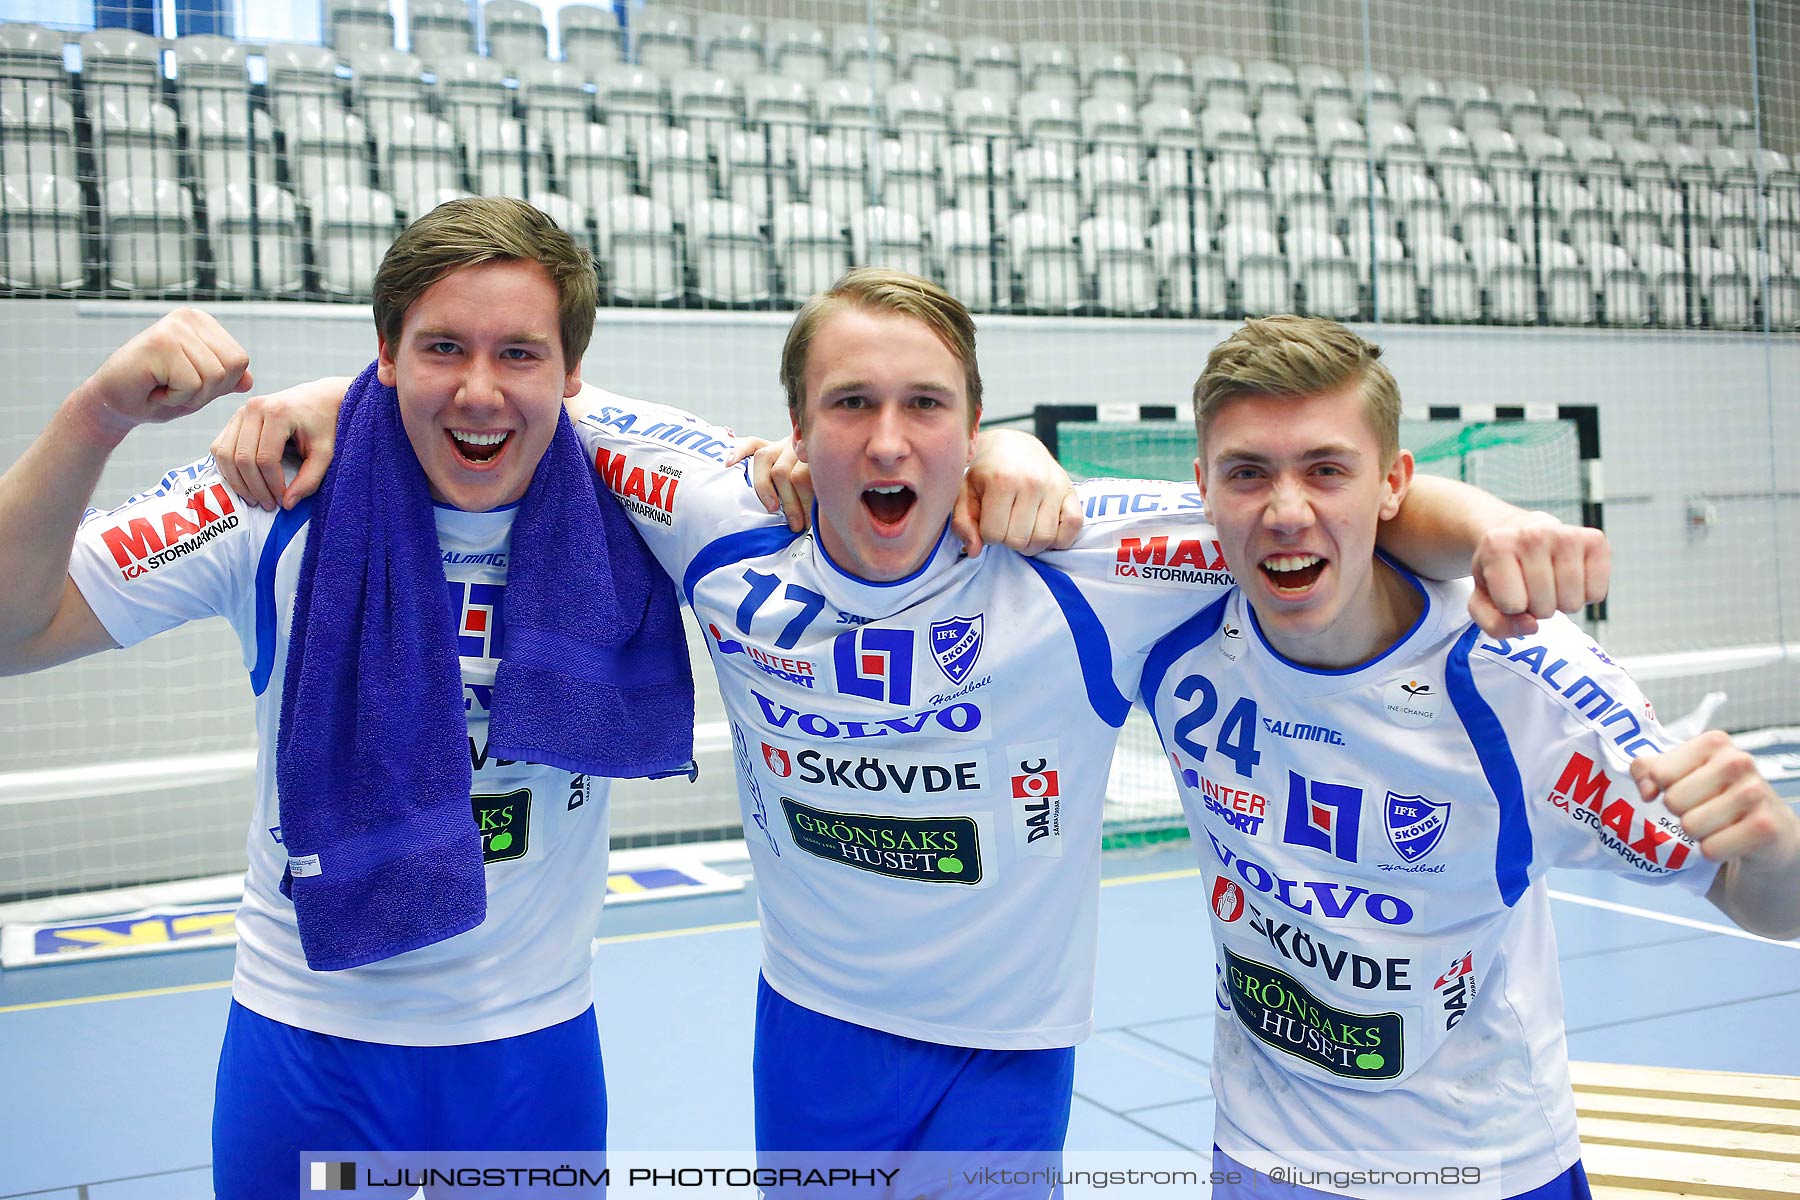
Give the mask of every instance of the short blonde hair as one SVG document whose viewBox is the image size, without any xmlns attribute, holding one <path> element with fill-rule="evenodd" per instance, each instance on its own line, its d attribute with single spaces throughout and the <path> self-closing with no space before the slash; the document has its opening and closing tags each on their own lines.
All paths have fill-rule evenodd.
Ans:
<svg viewBox="0 0 1800 1200">
<path fill-rule="evenodd" d="M 780 376 L 794 428 L 802 430 L 805 405 L 805 375 L 810 345 L 826 318 L 841 310 L 854 307 L 870 312 L 908 316 L 923 323 L 939 338 L 963 366 L 969 407 L 968 426 L 973 431 L 981 411 L 982 387 L 976 354 L 974 321 L 968 309 L 935 282 L 908 273 L 888 268 L 863 267 L 850 270 L 828 289 L 812 296 L 797 314 L 787 336 L 781 360 Z"/>
<path fill-rule="evenodd" d="M 547 215 L 523 201 L 499 197 L 471 197 L 444 202 L 402 230 L 381 261 L 373 283 L 373 308 L 377 329 L 390 347 L 399 342 L 406 312 L 438 280 L 453 271 L 468 267 L 514 260 L 535 261 L 545 268 L 559 293 L 559 321 L 565 374 L 578 366 L 593 334 L 598 297 L 598 282 L 592 255 Z"/>
<path fill-rule="evenodd" d="M 1379 361 L 1382 349 L 1336 321 L 1318 317 L 1278 315 L 1250 319 L 1212 351 L 1193 391 L 1194 414 L 1202 458 L 1210 425 L 1224 404 L 1242 396 L 1269 396 L 1298 399 L 1328 393 L 1359 381 L 1371 426 L 1379 439 L 1383 464 L 1391 462 L 1399 447 L 1400 394 L 1392 373 Z"/>
</svg>

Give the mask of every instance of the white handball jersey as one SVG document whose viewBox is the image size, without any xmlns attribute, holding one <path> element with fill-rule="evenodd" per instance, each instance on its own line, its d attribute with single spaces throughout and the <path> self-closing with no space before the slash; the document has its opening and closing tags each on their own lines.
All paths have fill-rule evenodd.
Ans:
<svg viewBox="0 0 1800 1200">
<path fill-rule="evenodd" d="M 758 503 L 744 467 L 722 467 L 733 436 L 677 411 L 588 391 L 578 428 L 599 468 L 699 619 L 716 669 L 735 744 L 737 780 L 761 910 L 765 978 L 777 992 L 806 1008 L 871 1028 L 941 1044 L 1010 1049 L 1071 1046 L 1091 1030 L 1102 806 L 1111 754 L 1147 645 L 1232 583 L 1192 485 L 1110 481 L 1085 492 L 1091 518 L 1078 547 L 1033 561 L 995 546 L 968 560 L 947 532 L 915 575 L 885 585 L 854 579 L 833 563 L 811 535 L 795 535 Z"/>
<path fill-rule="evenodd" d="M 1469 584 L 1424 584 L 1401 571 L 1426 600 L 1422 617 L 1391 650 L 1357 669 L 1324 672 L 1289 663 L 1268 646 L 1241 591 L 1214 604 L 1152 650 L 1142 686 L 1173 768 L 1206 881 L 1219 960 L 1213 1085 L 1219 1147 L 1255 1166 L 1275 1160 L 1317 1172 L 1354 1167 L 1399 1171 L 1460 1163 L 1455 1149 L 1491 1150 L 1502 1164 L 1502 1195 L 1545 1184 L 1577 1161 L 1579 1148 L 1562 1021 L 1562 997 L 1544 875 L 1550 866 L 1591 867 L 1705 892 L 1715 873 L 1661 802 L 1643 803 L 1626 770 L 1631 758 L 1672 744 L 1631 679 L 1565 617 L 1552 618 L 1532 637 L 1499 641 L 1483 636 L 1465 615 Z"/>
<path fill-rule="evenodd" d="M 507 558 L 514 508 L 477 514 L 437 505 L 435 517 L 459 646 L 473 775 L 472 813 L 483 838 L 488 887 L 487 918 L 473 931 L 380 962 L 341 971 L 315 973 L 304 962 L 292 904 L 278 890 L 288 860 L 281 843 L 274 753 L 294 601 L 311 504 L 272 514 L 244 505 L 220 480 L 209 458 L 166 475 L 160 484 L 109 513 L 88 512 L 77 538 L 69 573 L 114 640 L 126 647 L 189 620 L 222 615 L 236 631 L 254 694 L 259 753 L 233 989 L 236 1000 L 263 1016 L 316 1032 L 387 1044 L 449 1046 L 535 1031 L 578 1015 L 591 1004 L 592 937 L 604 898 L 607 861 L 607 781 L 536 765 L 492 759 L 487 752 L 487 712 L 498 662 L 503 654 Z"/>
</svg>

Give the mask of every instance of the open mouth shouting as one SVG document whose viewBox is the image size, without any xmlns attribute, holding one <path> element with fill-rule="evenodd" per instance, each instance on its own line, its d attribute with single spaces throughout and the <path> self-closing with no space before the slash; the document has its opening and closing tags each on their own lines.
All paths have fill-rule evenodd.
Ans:
<svg viewBox="0 0 1800 1200">
<path fill-rule="evenodd" d="M 1259 569 L 1277 596 L 1297 598 L 1305 594 L 1319 579 L 1327 564 L 1325 558 L 1310 554 L 1283 554 L 1266 557 L 1259 565 Z"/>
<path fill-rule="evenodd" d="M 898 483 L 875 485 L 865 488 L 861 494 L 861 499 L 878 533 L 897 533 L 917 500 L 917 495 L 910 486 Z"/>
<path fill-rule="evenodd" d="M 447 430 L 446 433 L 456 456 L 469 466 L 481 466 L 492 462 L 499 457 L 512 437 L 511 431 L 481 432 L 461 430 Z"/>
</svg>

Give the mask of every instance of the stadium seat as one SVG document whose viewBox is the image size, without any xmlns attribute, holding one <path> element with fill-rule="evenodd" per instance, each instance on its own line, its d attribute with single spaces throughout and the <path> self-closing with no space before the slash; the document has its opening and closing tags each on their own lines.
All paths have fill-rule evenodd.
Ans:
<svg viewBox="0 0 1800 1200">
<path fill-rule="evenodd" d="M 893 139 L 883 142 L 879 205 L 915 216 L 922 222 L 929 220 L 940 207 L 939 159 L 924 148 Z"/>
<path fill-rule="evenodd" d="M 561 52 L 567 64 L 590 79 L 598 70 L 624 61 L 624 37 L 616 14 L 610 5 L 570 4 L 559 9 L 557 15 Z"/>
<path fill-rule="evenodd" d="M 1027 94 L 1034 91 L 1062 96 L 1072 102 L 1080 91 L 1080 76 L 1074 55 L 1066 44 L 1053 41 L 1037 40 L 1023 42 L 1020 46 L 1020 62 L 1023 87 Z"/>
<path fill-rule="evenodd" d="M 1367 223 L 1352 226 L 1348 241 L 1351 258 L 1356 265 L 1358 279 L 1367 289 L 1370 311 L 1384 321 L 1416 322 L 1420 315 L 1417 273 L 1413 262 L 1407 257 L 1403 243 L 1397 237 L 1377 230 L 1372 248 Z"/>
<path fill-rule="evenodd" d="M 0 77 L 21 92 L 60 96 L 68 99 L 69 77 L 64 61 L 64 46 L 68 39 L 66 34 L 39 25 L 21 21 L 0 21 Z"/>
<path fill-rule="evenodd" d="M 1411 240 L 1414 260 L 1427 285 L 1431 320 L 1440 323 L 1471 323 L 1479 320 L 1482 314 L 1479 277 L 1475 268 L 1467 259 L 1464 247 L 1454 239 L 1426 236 Z"/>
<path fill-rule="evenodd" d="M 1688 325 L 1689 315 L 1688 294 L 1690 277 L 1679 254 L 1667 245 L 1649 244 L 1637 248 L 1635 255 L 1638 267 L 1644 274 L 1651 293 L 1655 324 L 1667 327 L 1682 327 Z"/>
<path fill-rule="evenodd" d="M 400 230 L 400 221 L 394 212 L 394 202 L 387 194 L 361 187 L 332 187 L 308 200 L 313 241 L 313 261 L 319 269 L 319 289 L 331 295 L 359 300 L 368 299 L 374 284 L 374 270 Z"/>
<path fill-rule="evenodd" d="M 1407 202 L 1403 209 L 1405 231 L 1408 240 L 1414 242 L 1423 237 L 1440 238 L 1451 234 L 1453 227 L 1450 208 L 1444 200 L 1433 198 L 1416 198 Z"/>
<path fill-rule="evenodd" d="M 592 119 L 592 98 L 585 88 L 581 72 L 566 62 L 534 61 L 520 65 L 516 71 L 519 83 L 518 98 L 528 127 L 537 131 L 551 150 L 558 152 L 574 132 L 584 129 Z"/>
<path fill-rule="evenodd" d="M 219 35 L 191 35 L 173 39 L 173 51 L 176 67 L 175 91 L 178 114 L 184 125 L 191 125 L 202 105 L 248 107 L 248 79 L 244 44 Z"/>
<path fill-rule="evenodd" d="M 767 28 L 767 49 L 770 72 L 811 85 L 821 82 L 832 74 L 832 61 L 829 47 L 822 29 L 812 22 L 796 20 L 771 20 Z"/>
<path fill-rule="evenodd" d="M 971 140 L 989 138 L 1012 139 L 1017 132 L 1013 94 L 976 87 L 958 89 L 950 98 L 951 125 L 954 132 Z M 1000 160 L 1005 161 L 1010 157 L 1005 152 L 1011 148 L 1007 142 L 996 148 L 1001 150 Z"/>
<path fill-rule="evenodd" d="M 494 137 L 469 148 L 469 168 L 478 194 L 506 196 L 525 199 L 548 189 L 549 157 L 542 135 L 511 119 L 497 127 Z"/>
<path fill-rule="evenodd" d="M 196 166 L 197 179 L 204 192 L 228 183 L 246 181 L 254 177 L 260 184 L 273 187 L 276 179 L 273 129 L 267 113 L 260 110 L 248 112 L 243 102 L 225 102 L 216 93 L 196 109 L 188 124 L 190 154 Z"/>
<path fill-rule="evenodd" d="M 1293 311 L 1294 306 L 1289 267 L 1270 233 L 1252 229 L 1240 231 L 1229 225 L 1224 228 L 1221 238 L 1228 264 L 1234 261 L 1234 246 L 1237 252 L 1235 276 L 1238 284 L 1239 306 L 1246 315 L 1254 316 Z"/>
<path fill-rule="evenodd" d="M 1105 147 L 1096 150 L 1080 159 L 1080 177 L 1084 209 L 1091 210 L 1096 217 L 1120 221 L 1140 231 L 1147 227 L 1149 211 L 1148 190 L 1131 156 L 1115 148 Z"/>
<path fill-rule="evenodd" d="M 1276 213 L 1273 192 L 1246 183 L 1221 190 L 1218 201 L 1220 215 L 1224 224 L 1242 227 L 1255 227 L 1273 235 L 1276 225 Z"/>
<path fill-rule="evenodd" d="M 1784 272 L 1769 276 L 1763 291 L 1765 311 L 1770 329 L 1788 332 L 1800 327 L 1800 278 Z"/>
<path fill-rule="evenodd" d="M 1670 106 L 1660 98 L 1640 93 L 1628 98 L 1628 105 L 1637 123 L 1639 138 L 1651 144 L 1661 144 L 1679 137 L 1679 125 Z"/>
<path fill-rule="evenodd" d="M 77 290 L 85 285 L 81 189 L 75 179 L 49 174 L 8 174 L 0 177 L 0 287 L 36 290 Z"/>
<path fill-rule="evenodd" d="M 747 79 L 765 72 L 766 60 L 762 30 L 756 22 L 743 16 L 709 14 L 700 16 L 697 27 L 701 58 L 706 69 L 730 80 L 741 87 Z"/>
<path fill-rule="evenodd" d="M 1645 274 L 1636 267 L 1624 247 L 1606 243 L 1592 243 L 1580 248 L 1590 277 L 1590 286 L 1599 296 L 1605 324 L 1617 327 L 1643 327 L 1649 323 L 1649 290 Z"/>
<path fill-rule="evenodd" d="M 1256 127 L 1252 118 L 1245 112 L 1226 107 L 1211 106 L 1202 110 L 1199 116 L 1199 130 L 1202 144 L 1212 150 L 1258 150 Z"/>
<path fill-rule="evenodd" d="M 463 188 L 462 162 L 452 128 L 439 117 L 399 114 L 388 132 L 388 141 L 385 147 L 378 146 L 378 166 L 387 192 L 411 221 L 434 206 L 427 199 L 442 190 Z"/>
<path fill-rule="evenodd" d="M 1728 252 L 1707 247 L 1698 247 L 1693 251 L 1694 270 L 1714 328 L 1735 330 L 1750 328 L 1752 315 L 1750 281 L 1739 262 Z"/>
<path fill-rule="evenodd" d="M 525 64 L 546 60 L 548 51 L 548 33 L 541 8 L 524 0 L 487 0 L 482 9 L 488 56 L 505 66 L 510 74 Z"/>
<path fill-rule="evenodd" d="M 974 312 L 1001 310 L 1010 307 L 1010 272 L 985 215 L 957 207 L 940 210 L 930 224 L 931 245 L 939 281 Z"/>
<path fill-rule="evenodd" d="M 1244 76 L 1249 92 L 1252 111 L 1259 116 L 1270 113 L 1283 113 L 1298 117 L 1304 117 L 1296 76 L 1292 68 L 1283 63 L 1270 60 L 1253 60 L 1245 64 Z"/>
<path fill-rule="evenodd" d="M 986 37 L 970 37 L 962 40 L 959 47 L 961 60 L 969 87 L 1009 97 L 1015 96 L 1022 91 L 1019 52 L 1016 46 L 1004 40 Z"/>
<path fill-rule="evenodd" d="M 430 67 L 459 56 L 478 53 L 473 21 L 467 0 L 409 0 L 408 9 L 410 52 Z"/>
<path fill-rule="evenodd" d="M 1130 106 L 1135 105 L 1138 95 L 1137 69 L 1130 56 L 1115 46 L 1099 43 L 1083 42 L 1076 53 L 1082 93 L 1089 97 L 1110 97 L 1118 99 Z"/>
<path fill-rule="evenodd" d="M 107 285 L 135 293 L 162 293 L 194 289 L 197 281 L 192 200 L 187 188 L 173 179 L 132 178 L 112 179 L 102 192 L 102 230 L 106 248 Z"/>
<path fill-rule="evenodd" d="M 1725 144 L 1733 148 L 1745 151 L 1755 150 L 1757 146 L 1756 127 L 1754 117 L 1748 109 L 1739 104 L 1719 104 L 1714 107 L 1714 115 L 1720 126 Z"/>
<path fill-rule="evenodd" d="M 468 54 L 446 55 L 436 66 L 438 107 L 455 130 L 459 142 L 472 157 L 480 146 L 497 138 L 502 125 L 513 124 L 513 92 L 506 87 L 507 70 L 495 59 Z"/>
<path fill-rule="evenodd" d="M 340 56 L 348 57 L 377 51 L 394 49 L 396 45 L 394 17 L 388 0 L 328 0 L 326 19 L 329 46 Z"/>
<path fill-rule="evenodd" d="M 833 78 L 822 82 L 815 88 L 815 98 L 826 141 L 865 153 L 872 144 L 879 140 L 881 123 L 872 88 L 865 82 L 852 79 Z M 801 143 L 808 148 L 819 140 L 814 138 Z"/>
<path fill-rule="evenodd" d="M 879 206 L 869 206 L 854 214 L 851 219 L 852 252 L 854 265 L 885 266 L 921 276 L 928 274 L 924 231 L 919 221 L 909 214 L 894 212 Z"/>
<path fill-rule="evenodd" d="M 1162 154 L 1148 164 L 1148 193 L 1150 202 L 1157 212 L 1159 221 L 1185 227 L 1191 223 L 1205 243 L 1210 241 L 1214 221 L 1211 195 L 1206 186 L 1203 161 L 1198 153 L 1178 157 Z"/>
<path fill-rule="evenodd" d="M 171 179 L 178 177 L 177 156 L 178 122 L 174 111 L 164 104 L 135 102 L 126 92 L 108 92 L 101 101 L 98 118 L 93 124 L 95 158 L 103 181 L 133 178 Z M 94 119 L 94 108 L 89 106 L 90 121 Z"/>
<path fill-rule="evenodd" d="M 336 186 L 364 186 L 369 182 L 370 166 L 367 130 L 361 118 L 337 108 L 314 109 L 306 108 L 300 112 L 298 123 L 286 128 L 288 176 L 301 196 L 310 197 Z"/>
<path fill-rule="evenodd" d="M 1265 155 L 1286 152 L 1304 154 L 1313 152 L 1313 138 L 1302 117 L 1286 109 L 1271 109 L 1259 113 L 1254 120 L 1258 143 Z"/>
<path fill-rule="evenodd" d="M 885 92 L 884 105 L 887 126 L 897 137 L 901 144 L 936 160 L 949 143 L 950 126 L 948 108 L 944 93 L 935 88 L 915 82 L 897 83 Z"/>
<path fill-rule="evenodd" d="M 52 175 L 71 180 L 77 178 L 76 123 L 75 110 L 69 100 L 48 90 L 29 90 L 9 87 L 0 90 L 0 176 Z"/>
<path fill-rule="evenodd" d="M 1349 80 L 1353 98 L 1353 115 L 1374 122 L 1411 123 L 1399 86 L 1393 77 L 1381 71 L 1370 72 L 1358 69 Z"/>
<path fill-rule="evenodd" d="M 659 128 L 650 131 L 638 149 L 641 176 L 652 199 L 663 205 L 678 222 L 699 204 L 715 197 L 711 169 L 705 148 L 684 128 Z"/>
<path fill-rule="evenodd" d="M 599 69 L 595 74 L 597 111 L 603 116 L 604 122 L 634 153 L 652 130 L 666 127 L 668 114 L 663 99 L 662 79 L 648 68 L 621 64 Z"/>
<path fill-rule="evenodd" d="M 607 291 L 616 301 L 661 304 L 679 299 L 683 292 L 677 239 L 668 209 L 645 196 L 629 195 L 612 198 L 606 206 L 604 219 L 600 221 L 603 258 L 607 266 Z"/>
<path fill-rule="evenodd" d="M 1093 96 L 1081 102 L 1078 108 L 1083 142 L 1096 151 L 1105 151 L 1125 155 L 1135 168 L 1140 168 L 1144 158 L 1143 137 L 1138 115 L 1129 101 L 1115 96 Z"/>
<path fill-rule="evenodd" d="M 1398 82 L 1398 87 L 1408 120 L 1423 134 L 1424 128 L 1455 124 L 1455 106 L 1440 82 L 1432 77 L 1417 73 L 1402 74 Z"/>
<path fill-rule="evenodd" d="M 1066 225 L 1040 212 L 1027 211 L 1013 215 L 1008 230 L 1014 268 L 1019 277 L 1022 306 L 1026 311 L 1045 313 L 1068 313 L 1082 305 L 1080 254 Z"/>
<path fill-rule="evenodd" d="M 696 295 L 702 302 L 739 305 L 767 302 L 772 296 L 770 246 L 752 212 L 727 200 L 705 199 L 695 202 L 684 215 L 688 260 L 694 272 Z"/>
<path fill-rule="evenodd" d="M 605 212 L 610 201 L 630 193 L 630 161 L 622 141 L 603 125 L 587 124 L 566 126 L 556 150 L 559 160 L 559 174 L 568 197 L 596 216 Z"/>
<path fill-rule="evenodd" d="M 797 304 L 832 285 L 850 266 L 850 249 L 840 220 L 827 210 L 802 203 L 790 203 L 776 210 L 773 226 L 774 251 L 781 283 L 780 298 Z"/>
<path fill-rule="evenodd" d="M 1595 304 L 1596 292 L 1589 269 L 1582 264 L 1575 249 L 1564 242 L 1547 242 L 1542 249 L 1542 278 L 1546 318 L 1550 324 L 1566 326 L 1587 326 L 1595 323 Z"/>
<path fill-rule="evenodd" d="M 1323 191 L 1308 193 L 1297 193 L 1289 197 L 1281 210 L 1281 217 L 1289 233 L 1303 232 L 1309 235 L 1335 236 L 1339 220 L 1332 203 L 1332 198 Z"/>
<path fill-rule="evenodd" d="M 1139 49 L 1137 56 L 1138 82 L 1143 103 L 1169 105 L 1190 110 L 1196 102 L 1194 83 L 1187 64 L 1175 52 L 1159 49 Z"/>
<path fill-rule="evenodd" d="M 1269 160 L 1268 183 L 1278 207 L 1285 207 L 1288 200 L 1297 195 L 1325 195 L 1326 187 L 1314 164 L 1315 160 L 1311 156 L 1285 153 L 1273 155 Z"/>
<path fill-rule="evenodd" d="M 690 69 L 696 65 L 695 43 L 692 20 L 684 13 L 668 8 L 647 5 L 632 10 L 629 26 L 633 62 L 664 79 L 680 71 Z"/>
<path fill-rule="evenodd" d="M 1758 223 L 1753 217 L 1723 217 L 1713 225 L 1714 242 L 1719 249 L 1728 253 L 1745 273 L 1754 277 L 1762 274 L 1760 260 L 1762 252 Z"/>
<path fill-rule="evenodd" d="M 252 296 L 296 293 L 303 285 L 303 237 L 294 199 L 271 180 L 259 182 L 253 223 L 250 190 L 245 183 L 229 183 L 206 192 L 209 240 L 212 251 L 216 287 L 225 294 Z"/>
<path fill-rule="evenodd" d="M 1361 124 L 1346 118 L 1339 118 L 1316 136 L 1320 151 L 1325 157 L 1354 153 L 1359 149 L 1366 154 L 1371 146 L 1379 159 L 1386 159 L 1396 149 L 1408 149 L 1418 146 L 1418 136 L 1410 125 L 1399 121 L 1376 121 L 1366 132 Z M 1472 153 L 1466 160 L 1472 164 Z"/>
<path fill-rule="evenodd" d="M 852 22 L 838 25 L 833 31 L 832 42 L 834 69 L 839 76 L 861 81 L 879 94 L 893 86 L 897 73 L 895 51 L 892 39 L 885 31 L 872 29 L 866 22 Z"/>
<path fill-rule="evenodd" d="M 1028 143 L 1058 143 L 1072 148 L 1080 141 L 1081 131 L 1078 106 L 1072 98 L 1058 93 L 1039 91 L 1029 91 L 1017 99 L 1018 123 L 1024 139 Z"/>
<path fill-rule="evenodd" d="M 1321 101 L 1326 115 L 1348 115 L 1356 111 L 1351 105 L 1351 93 L 1349 85 L 1342 73 L 1333 67 L 1317 63 L 1306 63 L 1295 67 L 1295 79 L 1304 109 L 1317 122 L 1321 112 Z"/>
<path fill-rule="evenodd" d="M 1076 163 L 1071 147 L 1053 144 L 1024 147 L 1014 158 L 1015 206 L 1050 217 L 1065 229 L 1071 228 L 1079 221 L 1081 205 Z"/>
<path fill-rule="evenodd" d="M 1335 233 L 1311 228 L 1289 229 L 1285 249 L 1289 270 L 1300 286 L 1301 302 L 1296 311 L 1343 320 L 1355 319 L 1360 309 L 1356 265 Z"/>
<path fill-rule="evenodd" d="M 850 212 L 859 210 L 868 204 L 871 179 L 862 145 L 855 142 L 815 136 L 810 141 L 806 156 L 806 173 L 803 181 L 810 203 L 833 212 Z"/>
<path fill-rule="evenodd" d="M 1113 315 L 1139 315 L 1155 311 L 1160 306 L 1158 276 L 1141 226 L 1113 218 L 1093 217 L 1083 221 L 1078 229 L 1082 269 L 1090 284 L 1097 306 L 1102 312 Z"/>
<path fill-rule="evenodd" d="M 1548 121 L 1548 110 L 1535 88 L 1517 81 L 1502 81 L 1495 86 L 1493 96 L 1499 108 L 1502 125 L 1516 136 L 1545 132 Z"/>
<path fill-rule="evenodd" d="M 1202 55 L 1195 58 L 1193 65 L 1193 78 L 1201 112 L 1232 110 L 1248 116 L 1251 108 L 1249 88 L 1242 65 L 1233 59 L 1215 55 Z"/>
<path fill-rule="evenodd" d="M 946 198 L 953 203 L 966 208 L 1003 214 L 1011 209 L 1010 166 L 1003 149 L 1008 143 L 996 140 L 973 140 L 950 146 L 945 153 L 942 177 Z"/>
<path fill-rule="evenodd" d="M 391 141 L 394 127 L 404 119 L 416 119 L 429 114 L 428 94 L 423 82 L 424 64 L 416 55 L 394 51 L 379 51 L 365 54 L 352 61 L 351 93 L 354 107 L 363 118 L 379 149 Z"/>
<path fill-rule="evenodd" d="M 592 252 L 597 251 L 588 213 L 584 206 L 561 194 L 541 190 L 530 193 L 526 198 L 528 202 L 551 218 L 557 225 Z"/>
<path fill-rule="evenodd" d="M 907 31 L 900 34 L 897 41 L 897 63 L 900 78 L 936 92 L 941 96 L 948 96 L 960 86 L 959 58 L 954 43 L 939 34 L 922 31 Z"/>
<path fill-rule="evenodd" d="M 768 161 L 785 164 L 797 157 L 810 132 L 814 114 L 813 96 L 807 85 L 797 80 L 777 75 L 758 75 L 746 81 L 744 86 L 747 127 L 758 142 L 768 141 L 767 157 Z"/>
<path fill-rule="evenodd" d="M 343 86 L 337 75 L 339 61 L 335 54 L 325 47 L 297 44 L 275 44 L 268 47 L 265 53 L 267 68 L 267 95 L 278 127 L 288 134 L 300 123 L 302 110 L 343 109 Z"/>
<path fill-rule="evenodd" d="M 741 127 L 743 103 L 739 85 L 723 74 L 708 70 L 687 70 L 676 73 L 670 84 L 674 119 L 689 131 L 696 145 L 709 155 L 721 154 L 730 134 Z"/>
<path fill-rule="evenodd" d="M 728 136 L 724 155 L 720 160 L 721 186 L 733 201 L 758 214 L 772 212 L 774 207 L 792 201 L 793 172 L 786 155 L 775 150 L 770 126 L 759 130 L 734 132 Z"/>
<path fill-rule="evenodd" d="M 1143 141 L 1153 155 L 1177 154 L 1200 151 L 1201 145 L 1198 127 L 1193 114 L 1187 106 L 1169 103 L 1149 102 L 1138 111 L 1138 123 Z"/>
<path fill-rule="evenodd" d="M 1184 316 L 1220 316 L 1228 311 L 1229 294 L 1222 256 L 1212 250 L 1210 244 L 1204 237 L 1196 239 L 1187 225 L 1162 222 L 1150 230 L 1151 255 L 1162 278 L 1169 310 Z"/>
<path fill-rule="evenodd" d="M 80 79 L 81 90 L 86 94 L 90 117 L 98 99 L 117 100 L 129 112 L 159 99 L 163 75 L 161 44 L 155 39 L 114 27 L 81 34 L 79 41 L 82 65 Z"/>
</svg>

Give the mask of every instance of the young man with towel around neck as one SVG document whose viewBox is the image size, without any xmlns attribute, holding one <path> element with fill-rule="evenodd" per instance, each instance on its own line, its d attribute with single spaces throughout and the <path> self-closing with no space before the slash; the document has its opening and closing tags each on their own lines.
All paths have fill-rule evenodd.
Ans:
<svg viewBox="0 0 1800 1200">
<path fill-rule="evenodd" d="M 764 1150 L 1061 1152 L 1070 1116 L 1074 1048 L 1092 1026 L 1102 800 L 1112 750 L 1148 646 L 1231 586 L 1192 484 L 1102 480 L 1082 488 L 1095 513 L 1072 548 L 1034 560 L 996 549 L 968 557 L 949 523 L 976 441 L 982 396 L 973 317 L 935 283 L 895 271 L 858 268 L 806 304 L 790 328 L 780 371 L 797 445 L 818 493 L 809 537 L 769 513 L 730 458 L 733 436 L 677 410 L 585 389 L 575 401 L 582 440 L 705 628 L 733 731 L 746 838 L 757 882 L 764 951 L 755 1047 L 757 1145 Z M 1404 544 L 1437 571 L 1466 569 L 1477 532 L 1519 514 L 1471 489 L 1440 481 L 1406 510 Z M 244 446 L 265 472 L 296 423 L 317 451 L 328 437 L 330 389 L 308 386 L 276 401 L 251 402 L 214 445 L 222 459 Z M 1556 561 L 1592 531 L 1569 531 L 1577 540 L 1545 539 L 1520 559 L 1522 604 L 1554 612 L 1558 583 L 1580 604 L 1603 573 Z M 266 497 L 283 494 L 284 477 L 244 480 Z"/>
<path fill-rule="evenodd" d="M 580 360 L 593 330 L 597 285 L 590 255 L 533 207 L 489 197 L 445 204 L 404 230 L 374 280 L 379 357 L 353 384 L 336 429 L 336 457 L 312 499 L 272 514 L 242 504 L 206 460 L 175 470 L 113 512 L 83 511 L 111 451 L 139 424 L 176 419 L 251 383 L 247 354 L 210 315 L 179 309 L 124 345 L 65 400 L 45 432 L 0 479 L 0 539 L 9 549 L 8 583 L 0 610 L 0 672 L 22 673 L 138 641 L 188 620 L 217 615 L 232 622 L 250 671 L 261 751 L 232 997 L 214 1111 L 214 1183 L 219 1200 L 261 1200 L 294 1192 L 302 1150 L 602 1150 L 607 1110 L 590 975 L 608 854 L 608 779 L 684 772 L 691 758 L 693 688 L 674 591 L 610 493 L 598 485 L 562 402 L 580 389 Z M 489 749 L 476 770 L 470 744 Z"/>
</svg>

